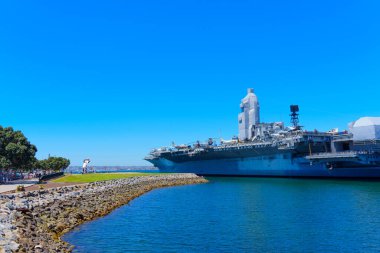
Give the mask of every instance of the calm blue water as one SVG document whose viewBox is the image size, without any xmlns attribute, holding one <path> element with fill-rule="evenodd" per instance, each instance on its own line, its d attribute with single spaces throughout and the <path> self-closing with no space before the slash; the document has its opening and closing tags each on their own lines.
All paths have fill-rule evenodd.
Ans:
<svg viewBox="0 0 380 253">
<path fill-rule="evenodd" d="M 65 240 L 76 246 L 75 252 L 245 252 L 380 252 L 380 182 L 289 179 L 241 178 L 210 178 L 210 183 L 206 184 L 165 188 L 152 191 L 116 210 L 107 216 L 85 224 L 65 236 Z"/>
</svg>

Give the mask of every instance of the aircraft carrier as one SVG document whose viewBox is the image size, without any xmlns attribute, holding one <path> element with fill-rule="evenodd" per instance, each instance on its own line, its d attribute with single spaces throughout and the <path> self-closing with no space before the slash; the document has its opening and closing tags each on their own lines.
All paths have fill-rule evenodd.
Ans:
<svg viewBox="0 0 380 253">
<path fill-rule="evenodd" d="M 173 145 L 169 147 L 163 147 L 152 150 L 145 160 L 149 161 L 162 172 L 185 172 L 211 176 L 254 176 L 277 177 L 323 177 L 346 178 L 380 178 L 380 117 L 363 117 L 349 124 L 349 130 L 341 132 L 336 129 L 327 132 L 309 131 L 304 130 L 299 124 L 299 106 L 295 105 L 290 105 L 291 126 L 285 126 L 283 122 L 260 123 L 260 107 L 257 97 L 252 89 L 248 89 L 248 93 L 242 100 L 240 106 L 241 111 L 238 116 L 239 135 L 229 140 L 211 138 L 204 142 L 198 141 L 190 145 Z"/>
</svg>

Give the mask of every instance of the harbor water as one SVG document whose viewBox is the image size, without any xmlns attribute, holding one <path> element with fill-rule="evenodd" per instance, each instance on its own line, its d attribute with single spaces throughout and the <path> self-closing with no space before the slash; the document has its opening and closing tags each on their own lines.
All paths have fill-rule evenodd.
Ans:
<svg viewBox="0 0 380 253">
<path fill-rule="evenodd" d="M 271 178 L 209 178 L 210 184 L 190 185 L 157 189 L 145 194 L 113 212 L 105 217 L 84 224 L 64 236 L 64 240 L 75 246 L 74 252 L 251 252 L 380 252 L 380 182 L 370 181 L 295 179 Z"/>
</svg>

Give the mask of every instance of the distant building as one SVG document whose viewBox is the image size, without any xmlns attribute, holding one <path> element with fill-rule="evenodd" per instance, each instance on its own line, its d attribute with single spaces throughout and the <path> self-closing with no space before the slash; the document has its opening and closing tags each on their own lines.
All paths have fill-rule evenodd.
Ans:
<svg viewBox="0 0 380 253">
<path fill-rule="evenodd" d="M 362 117 L 356 121 L 349 124 L 349 127 L 350 131 L 353 135 L 353 137 L 355 141 L 373 140 L 379 140 L 380 138 L 380 117 Z"/>
</svg>

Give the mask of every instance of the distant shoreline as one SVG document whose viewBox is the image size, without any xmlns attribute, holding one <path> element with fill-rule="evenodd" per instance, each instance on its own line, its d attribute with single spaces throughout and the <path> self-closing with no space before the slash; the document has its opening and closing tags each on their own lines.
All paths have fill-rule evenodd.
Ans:
<svg viewBox="0 0 380 253">
<path fill-rule="evenodd" d="M 133 199 L 153 189 L 164 187 L 180 185 L 203 183 L 207 182 L 207 180 L 194 174 L 167 174 L 169 175 L 145 176 L 128 178 L 97 182 L 79 185 L 62 187 L 22 193 L 5 195 L 0 195 L 0 215 L 5 212 L 7 216 L 0 216 L 0 224 L 4 228 L 5 240 L 1 242 L 5 252 L 71 252 L 74 247 L 61 239 L 61 236 L 80 224 L 108 214 L 115 209 L 126 204 Z"/>
<path fill-rule="evenodd" d="M 90 166 L 89 164 L 88 168 L 88 172 L 93 173 L 91 172 L 101 173 L 105 173 L 124 172 L 159 172 L 158 168 L 157 168 L 153 166 Z M 75 174 L 82 173 L 82 166 L 71 166 L 65 170 L 65 172 L 71 174 Z"/>
</svg>

